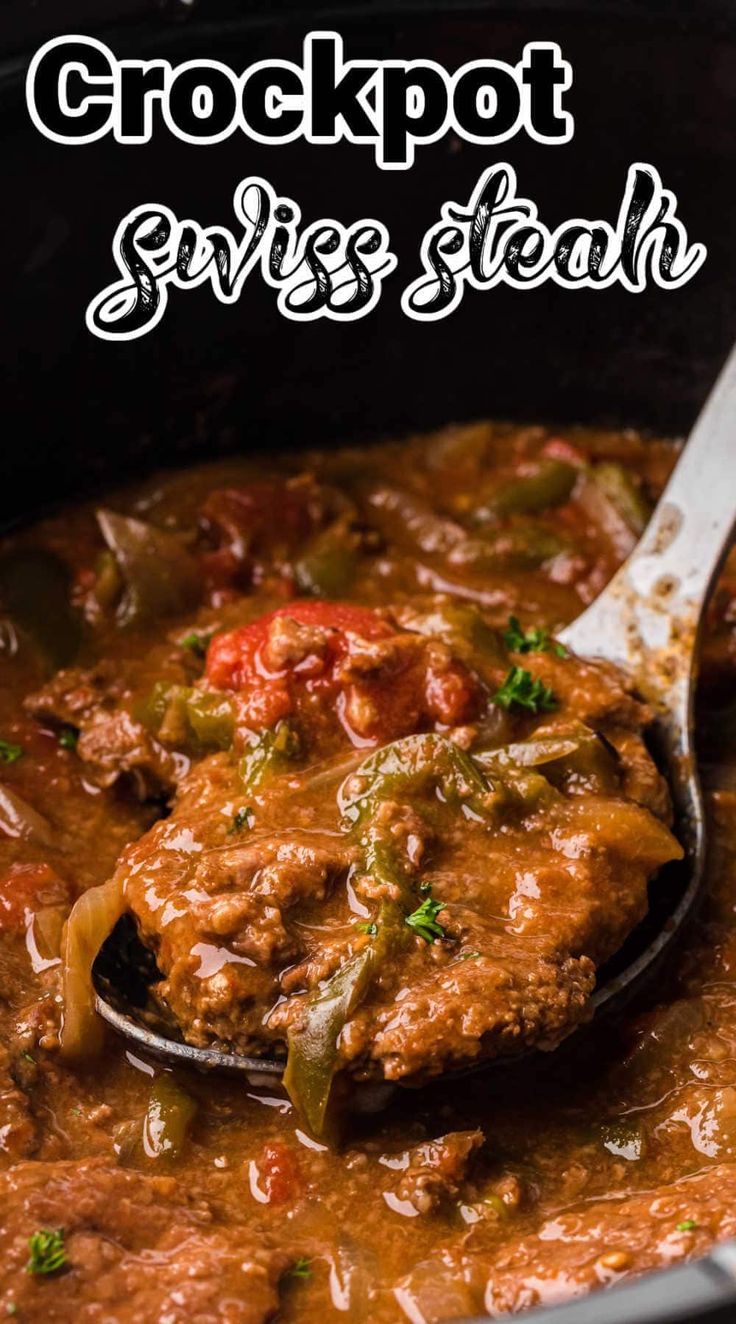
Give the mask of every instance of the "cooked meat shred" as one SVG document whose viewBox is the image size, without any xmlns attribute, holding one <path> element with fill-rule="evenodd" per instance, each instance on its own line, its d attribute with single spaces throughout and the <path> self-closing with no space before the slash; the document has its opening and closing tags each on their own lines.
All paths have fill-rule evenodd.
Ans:
<svg viewBox="0 0 736 1324">
<path fill-rule="evenodd" d="M 398 1198 L 409 1202 L 422 1214 L 434 1211 L 461 1194 L 472 1160 L 484 1143 L 483 1132 L 477 1130 L 451 1133 L 435 1140 L 423 1142 L 410 1151 L 407 1156 L 407 1163 L 397 1187 Z"/>
</svg>

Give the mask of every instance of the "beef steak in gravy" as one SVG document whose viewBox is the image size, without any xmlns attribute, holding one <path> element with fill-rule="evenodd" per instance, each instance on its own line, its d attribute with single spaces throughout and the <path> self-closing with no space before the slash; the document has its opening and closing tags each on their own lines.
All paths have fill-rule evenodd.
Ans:
<svg viewBox="0 0 736 1324">
<path fill-rule="evenodd" d="M 484 1058 L 555 1046 L 587 1015 L 597 968 L 615 953 L 647 911 L 647 884 L 654 871 L 681 852 L 661 817 L 627 795 L 628 756 L 647 759 L 639 733 L 648 716 L 610 667 L 583 662 L 550 647 L 534 659 L 534 676 L 519 664 L 526 656 L 495 640 L 492 658 L 466 647 L 462 661 L 441 638 L 400 629 L 383 615 L 325 604 L 321 630 L 298 619 L 301 605 L 281 608 L 261 634 L 262 652 L 252 657 L 260 623 L 213 638 L 200 696 L 228 693 L 209 687 L 211 676 L 245 694 L 250 723 L 259 683 L 272 689 L 258 710 L 270 716 L 257 739 L 235 719 L 232 750 L 202 757 L 179 783 L 171 814 L 125 851 L 114 879 L 164 977 L 153 990 L 190 1044 L 223 1046 L 249 1055 L 297 1055 L 333 994 L 340 1000 L 346 976 L 361 986 L 334 1020 L 330 1069 L 365 1078 L 418 1081 Z M 370 704 L 389 731 L 415 730 L 392 741 L 362 734 L 363 754 L 339 761 L 352 745 L 339 723 L 346 690 L 366 673 L 374 686 L 390 681 L 386 706 Z M 432 722 L 422 693 L 451 678 L 459 685 L 461 727 Z M 433 658 L 433 680 L 424 668 L 401 702 L 405 658 Z M 284 719 L 292 721 L 293 744 L 274 761 L 274 733 Z M 516 698 L 498 701 L 518 674 L 525 678 Z M 661 785 L 651 764 L 651 796 L 661 805 Z M 608 737 L 628 734 L 618 753 Z M 291 1094 L 304 1106 L 300 1085 Z"/>
<path fill-rule="evenodd" d="M 58 603 L 64 649 L 48 648 L 54 625 L 18 608 L 20 586 L 0 603 L 0 1311 L 32 1324 L 53 1320 L 218 1324 L 319 1324 L 346 1319 L 395 1324 L 514 1313 L 695 1256 L 735 1229 L 736 1077 L 733 770 L 721 767 L 735 727 L 728 707 L 703 722 L 712 850 L 706 906 L 648 998 L 594 1035 L 570 1035 L 588 1016 L 597 973 L 646 913 L 660 866 L 677 855 L 667 790 L 646 748 L 647 711 L 612 668 L 563 654 L 554 637 L 603 587 L 639 536 L 676 456 L 675 446 L 621 434 L 476 424 L 369 448 L 239 459 L 161 477 L 4 537 L 2 591 L 15 565 L 52 575 L 41 600 Z M 93 1005 L 92 959 L 124 912 L 162 973 L 150 995 L 173 1029 L 193 1044 L 231 1047 L 285 1062 L 285 1081 L 172 1071 L 103 1030 Z M 736 580 L 728 566 L 711 607 L 703 670 L 708 705 L 727 702 L 736 672 Z M 463 1071 L 504 1058 L 503 1070 Z"/>
</svg>

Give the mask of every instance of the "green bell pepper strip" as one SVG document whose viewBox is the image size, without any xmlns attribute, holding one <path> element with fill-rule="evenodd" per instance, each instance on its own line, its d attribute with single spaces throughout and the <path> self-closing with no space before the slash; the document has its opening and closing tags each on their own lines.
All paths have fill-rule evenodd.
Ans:
<svg viewBox="0 0 736 1324">
<path fill-rule="evenodd" d="M 469 536 L 466 542 L 457 548 L 450 557 L 453 565 L 476 570 L 487 570 L 537 568 L 570 548 L 569 542 L 548 530 L 527 521 L 496 531 L 489 531 Z"/>
<path fill-rule="evenodd" d="M 411 876 L 400 859 L 390 833 L 376 826 L 376 811 L 382 800 L 404 792 L 420 793 L 438 787 L 447 806 L 469 805 L 479 813 L 487 813 L 490 783 L 463 751 L 441 735 L 427 734 L 406 737 L 372 753 L 343 782 L 337 795 L 346 830 L 351 831 L 363 849 L 362 870 L 392 893 L 380 903 L 375 934 L 334 973 L 328 981 L 306 995 L 301 1026 L 288 1034 L 288 1057 L 284 1083 L 291 1098 L 317 1136 L 324 1126 L 338 1055 L 338 1041 L 345 1024 L 363 1000 L 386 954 L 411 941 L 411 930 L 405 920 L 415 906 Z"/>
<path fill-rule="evenodd" d="M 9 786 L 0 784 L 0 831 L 11 837 L 20 838 L 48 849 L 55 847 L 57 843 L 51 822 Z"/>
<path fill-rule="evenodd" d="M 152 1085 L 147 1108 L 143 1123 L 142 1142 L 143 1155 L 150 1161 L 174 1160 L 182 1154 L 188 1133 L 197 1111 L 197 1102 L 177 1082 L 169 1073 L 159 1075 Z"/>
<path fill-rule="evenodd" d="M 294 563 L 294 574 L 299 591 L 319 598 L 339 599 L 349 594 L 357 571 L 357 556 L 344 525 L 337 528 L 331 528 L 318 535 Z"/>
<path fill-rule="evenodd" d="M 409 736 L 385 746 L 369 756 L 343 784 L 338 793 L 338 805 L 346 820 L 353 825 L 373 814 L 378 801 L 405 791 L 421 792 L 430 786 L 438 786 L 447 802 L 456 804 L 463 801 L 486 813 L 488 793 L 495 789 L 478 769 L 469 756 L 450 740 L 440 735 L 430 733 Z"/>
<path fill-rule="evenodd" d="M 315 1135 L 322 1134 L 337 1059 L 339 1035 L 350 1016 L 365 996 L 377 965 L 379 957 L 376 942 L 371 942 L 351 957 L 324 985 L 313 990 L 306 997 L 303 1024 L 298 1030 L 290 1030 L 288 1037 L 288 1058 L 283 1082 L 291 1099 L 300 1110 Z"/>
<path fill-rule="evenodd" d="M 651 507 L 629 472 L 620 464 L 613 462 L 606 462 L 596 465 L 591 472 L 592 480 L 616 509 L 625 522 L 637 536 L 641 536 L 648 523 L 651 513 Z"/>
<path fill-rule="evenodd" d="M 618 787 L 618 756 L 614 748 L 594 730 L 581 722 L 572 722 L 563 729 L 554 730 L 539 728 L 528 740 L 501 747 L 475 752 L 474 758 L 482 768 L 503 778 L 511 791 L 529 807 L 532 801 L 548 804 L 559 796 L 554 784 L 558 776 L 571 773 L 587 779 L 592 789 L 597 792 L 612 794 Z M 550 772 L 542 777 L 533 770 L 541 767 L 549 768 Z"/>
<path fill-rule="evenodd" d="M 513 514 L 533 514 L 562 505 L 570 498 L 578 476 L 578 468 L 561 460 L 550 458 L 541 458 L 537 464 L 534 472 L 509 479 L 490 493 L 488 499 L 473 511 L 474 522 L 481 523 L 491 522 L 500 517 Z"/>
<path fill-rule="evenodd" d="M 285 770 L 292 761 L 298 757 L 301 751 L 301 743 L 297 732 L 287 721 L 282 720 L 273 728 L 263 732 L 256 743 L 246 753 L 240 763 L 240 774 L 246 790 L 251 790 L 259 786 L 266 778 Z"/>
<path fill-rule="evenodd" d="M 162 742 L 193 752 L 203 752 L 209 749 L 229 749 L 233 743 L 235 722 L 234 702 L 227 695 L 217 691 L 200 690 L 193 687 L 158 682 L 145 702 L 137 708 L 137 715 L 145 727 Z"/>
</svg>

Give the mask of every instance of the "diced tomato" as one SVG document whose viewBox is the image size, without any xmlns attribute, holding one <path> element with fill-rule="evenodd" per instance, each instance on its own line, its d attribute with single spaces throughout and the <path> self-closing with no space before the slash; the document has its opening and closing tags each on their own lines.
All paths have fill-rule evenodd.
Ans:
<svg viewBox="0 0 736 1324">
<path fill-rule="evenodd" d="M 461 661 L 436 656 L 427 640 L 395 629 L 373 609 L 347 604 L 302 600 L 280 608 L 249 625 L 215 636 L 208 649 L 206 679 L 216 689 L 236 691 L 243 724 L 258 729 L 271 726 L 297 709 L 313 724 L 331 710 L 354 744 L 392 739 L 435 723 L 450 726 L 469 719 L 478 703 L 480 686 Z M 396 642 L 374 665 L 370 653 L 371 643 Z M 356 662 L 355 650 L 369 653 Z M 285 623 L 280 632 L 275 627 L 280 619 Z"/>
<path fill-rule="evenodd" d="M 69 900 L 68 888 L 48 864 L 15 863 L 0 880 L 0 933 L 22 930 L 27 911 L 35 911 L 43 907 L 62 905 Z"/>
<path fill-rule="evenodd" d="M 294 704 L 287 681 L 281 680 L 263 680 L 239 695 L 238 710 L 240 719 L 245 726 L 258 730 L 274 727 L 281 719 L 286 718 L 293 710 Z"/>
<path fill-rule="evenodd" d="M 425 687 L 425 702 L 427 714 L 435 721 L 443 725 L 450 726 L 463 721 L 477 698 L 477 686 L 472 676 L 464 666 L 456 663 L 441 671 L 433 670 L 431 666 L 427 669 Z"/>
<path fill-rule="evenodd" d="M 209 645 L 206 667 L 206 678 L 217 689 L 242 690 L 249 686 L 260 689 L 270 685 L 277 689 L 278 683 L 298 671 L 313 681 L 317 675 L 324 677 L 329 667 L 346 652 L 346 636 L 348 632 L 369 639 L 388 638 L 395 631 L 372 610 L 347 604 L 331 603 L 314 600 L 301 600 L 280 608 L 250 624 L 215 636 Z M 288 663 L 280 668 L 274 668 L 264 657 L 264 649 L 268 641 L 272 623 L 279 617 L 287 617 L 301 625 L 315 627 L 330 634 L 324 639 L 324 655 L 313 654 L 310 666 L 307 658 L 301 660 L 296 667 Z"/>
<path fill-rule="evenodd" d="M 302 1183 L 301 1173 L 297 1157 L 293 1150 L 285 1144 L 276 1141 L 266 1144 L 257 1165 L 259 1177 L 259 1184 L 269 1203 L 282 1204 L 294 1200 L 300 1191 Z"/>
</svg>

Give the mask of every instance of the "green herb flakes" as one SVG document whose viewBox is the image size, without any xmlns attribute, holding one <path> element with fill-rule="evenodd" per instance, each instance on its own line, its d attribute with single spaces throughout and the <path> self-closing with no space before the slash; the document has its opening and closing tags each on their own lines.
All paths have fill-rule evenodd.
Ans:
<svg viewBox="0 0 736 1324">
<path fill-rule="evenodd" d="M 356 922 L 355 928 L 360 932 L 372 936 L 376 936 L 378 929 L 376 923 L 369 921 Z"/>
<path fill-rule="evenodd" d="M 676 1230 L 679 1232 L 689 1232 L 695 1230 L 697 1227 L 697 1223 L 692 1219 L 686 1219 L 676 1224 Z"/>
<path fill-rule="evenodd" d="M 445 930 L 437 920 L 437 916 L 444 907 L 443 903 L 428 895 L 418 908 L 405 918 L 405 922 L 410 928 L 427 942 L 432 943 L 436 939 L 445 937 Z"/>
<path fill-rule="evenodd" d="M 195 656 L 201 660 L 205 658 L 209 644 L 213 636 L 213 633 L 208 633 L 200 634 L 196 632 L 192 632 L 180 640 L 180 646 L 192 652 Z"/>
<path fill-rule="evenodd" d="M 242 829 L 251 827 L 251 819 L 252 811 L 250 807 L 242 807 L 234 815 L 231 825 L 228 829 L 228 835 L 235 834 L 241 831 Z"/>
<path fill-rule="evenodd" d="M 74 727 L 64 727 L 59 734 L 58 743 L 62 748 L 71 752 L 75 751 L 77 747 L 79 737 L 79 733 Z"/>
<path fill-rule="evenodd" d="M 307 1280 L 312 1277 L 311 1261 L 305 1257 L 299 1257 L 288 1271 L 288 1276 L 292 1278 Z"/>
<path fill-rule="evenodd" d="M 0 738 L 0 763 L 8 765 L 14 763 L 21 758 L 24 752 L 22 746 Z"/>
<path fill-rule="evenodd" d="M 507 674 L 502 684 L 493 697 L 493 702 L 508 710 L 515 706 L 537 713 L 545 711 L 553 711 L 557 705 L 552 691 L 538 678 L 534 678 L 528 670 L 520 667 L 513 667 Z"/>
<path fill-rule="evenodd" d="M 64 1243 L 64 1234 L 63 1229 L 54 1230 L 40 1229 L 32 1234 L 28 1240 L 30 1256 L 27 1265 L 27 1272 L 36 1275 L 50 1275 L 58 1272 L 68 1265 L 68 1258 Z"/>
<path fill-rule="evenodd" d="M 530 627 L 527 631 L 523 630 L 517 617 L 513 615 L 509 617 L 508 625 L 503 637 L 508 651 L 525 654 L 527 653 L 552 651 L 561 657 L 567 656 L 567 651 L 563 645 L 555 642 L 551 638 L 548 630 L 544 627 Z"/>
</svg>

